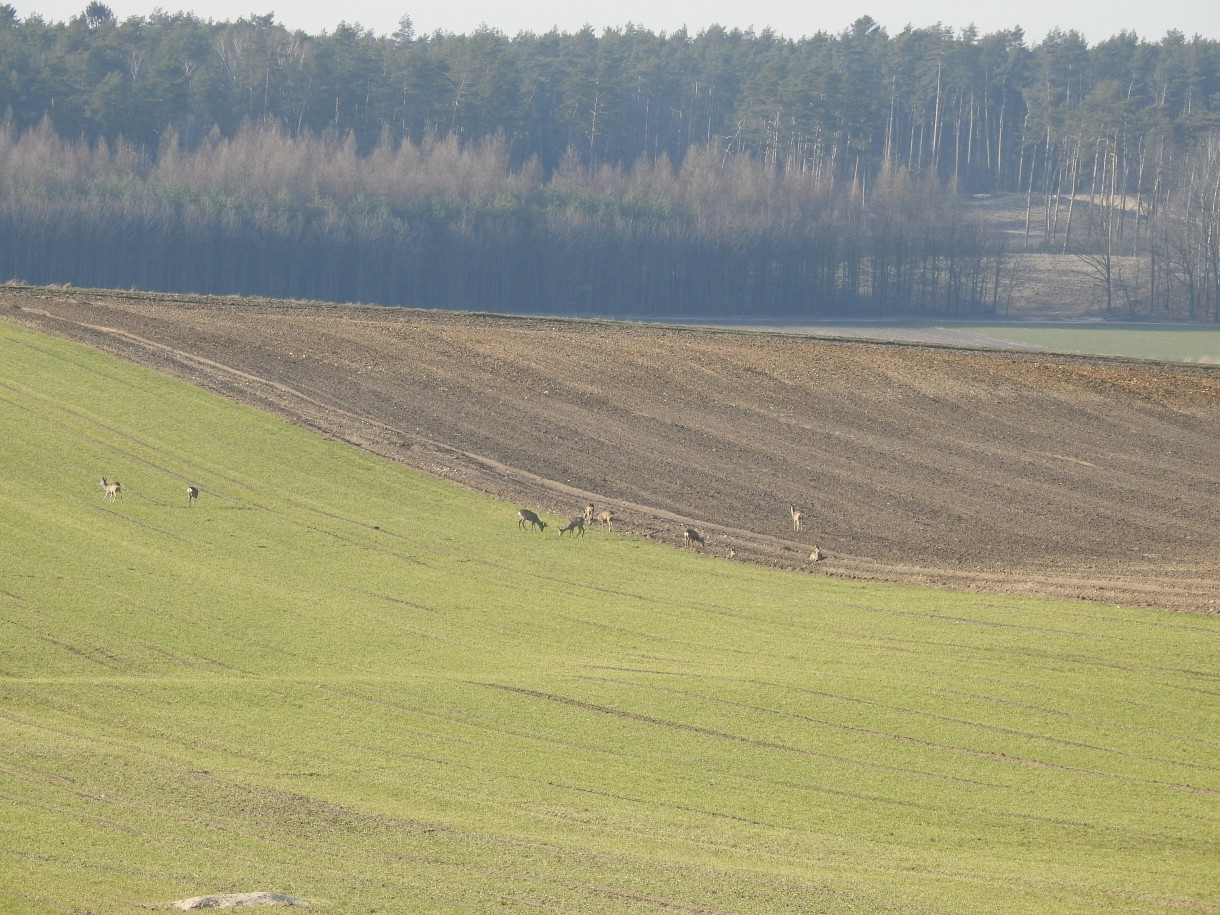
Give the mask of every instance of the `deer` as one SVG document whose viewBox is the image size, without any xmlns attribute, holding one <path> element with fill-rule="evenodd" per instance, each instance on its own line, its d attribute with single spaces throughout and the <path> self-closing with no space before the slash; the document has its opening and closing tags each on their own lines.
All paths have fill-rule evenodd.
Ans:
<svg viewBox="0 0 1220 915">
<path fill-rule="evenodd" d="M 585 506 L 582 514 L 583 520 L 587 523 L 593 523 L 595 511 L 595 504 L 590 503 Z"/>
<path fill-rule="evenodd" d="M 596 522 L 603 524 L 607 529 L 612 531 L 612 524 L 615 514 L 612 510 L 604 510 L 596 514 Z"/>
<path fill-rule="evenodd" d="M 186 489 L 186 493 L 188 497 L 188 506 L 193 506 L 197 500 L 200 492 L 199 488 L 193 485 L 189 485 Z"/>
<path fill-rule="evenodd" d="M 819 562 L 826 558 L 824 552 L 816 546 L 811 553 L 809 559 L 812 562 Z"/>
<path fill-rule="evenodd" d="M 104 490 L 103 501 L 109 500 L 113 502 L 122 497 L 121 483 L 119 481 L 109 482 L 104 476 L 100 478 L 99 486 Z"/>
<path fill-rule="evenodd" d="M 584 536 L 585 530 L 585 516 L 582 514 L 571 519 L 566 525 L 559 529 L 559 536 L 562 537 L 565 532 L 574 532 L 572 536 Z"/>
<path fill-rule="evenodd" d="M 521 508 L 518 512 L 518 524 L 519 528 L 526 529 L 527 522 L 533 528 L 537 528 L 540 532 L 545 531 L 547 523 L 540 520 L 539 516 L 531 510 Z"/>
<path fill-rule="evenodd" d="M 694 544 L 705 545 L 704 539 L 699 532 L 692 528 L 687 528 L 683 533 L 684 545 L 688 545 Z"/>
<path fill-rule="evenodd" d="M 790 512 L 792 520 L 794 532 L 799 532 L 801 528 L 801 522 L 803 514 L 802 510 L 797 508 L 795 505 L 790 503 Z"/>
</svg>

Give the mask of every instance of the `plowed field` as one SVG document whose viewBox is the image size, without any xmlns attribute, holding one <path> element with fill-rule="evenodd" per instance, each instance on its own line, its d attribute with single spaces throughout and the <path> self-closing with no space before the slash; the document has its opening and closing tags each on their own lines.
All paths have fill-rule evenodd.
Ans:
<svg viewBox="0 0 1220 915">
<path fill-rule="evenodd" d="M 687 524 L 700 530 L 712 555 L 836 576 L 927 583 L 963 589 L 1109 601 L 1199 612 L 1220 613 L 1220 370 L 1089 358 L 819 339 L 801 336 L 217 298 L 0 287 L 0 317 L 101 348 L 428 472 L 557 518 L 575 515 L 588 501 L 618 513 L 616 528 L 679 546 Z M 789 503 L 804 509 L 802 531 L 793 531 Z M 463 519 L 455 518 L 444 536 L 460 535 Z M 808 561 L 815 545 L 827 559 Z"/>
</svg>

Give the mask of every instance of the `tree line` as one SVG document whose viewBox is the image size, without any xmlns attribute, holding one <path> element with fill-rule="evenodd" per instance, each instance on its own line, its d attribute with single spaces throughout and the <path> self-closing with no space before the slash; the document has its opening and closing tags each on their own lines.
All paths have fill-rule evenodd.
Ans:
<svg viewBox="0 0 1220 915">
<path fill-rule="evenodd" d="M 976 313 L 994 310 L 1006 257 L 993 236 L 962 216 L 957 201 L 935 182 L 895 169 L 866 196 L 806 172 L 783 172 L 750 157 L 725 159 L 710 146 L 690 149 L 679 168 L 666 161 L 592 170 L 570 155 L 546 178 L 537 164 L 515 167 L 502 136 L 465 144 L 452 135 L 396 144 L 388 140 L 362 155 L 352 135 L 288 135 L 274 125 L 251 125 L 230 139 L 216 137 L 187 152 L 170 136 L 155 156 L 123 138 L 112 144 L 64 140 L 46 121 L 25 133 L 0 123 L 0 273 L 37 282 L 290 297 L 519 312 L 640 316 L 837 314 L 863 311 Z"/>
<path fill-rule="evenodd" d="M 1077 144 L 1116 137 L 1124 157 L 1138 158 L 1141 144 L 1165 134 L 1180 143 L 1220 126 L 1220 42 L 1172 31 L 1152 42 L 1125 31 L 1090 47 L 1078 32 L 1054 30 L 1031 47 L 1019 28 L 980 35 L 974 28 L 909 27 L 892 36 L 865 15 L 844 32 L 791 39 L 773 33 L 711 27 L 699 33 L 656 33 L 637 27 L 508 36 L 494 29 L 416 36 L 408 16 L 391 37 L 343 23 L 321 36 L 288 30 L 267 14 L 224 23 L 161 12 L 119 20 L 97 0 L 65 23 L 18 17 L 11 5 L 0 4 L 0 112 L 7 108 L 19 130 L 35 126 L 49 113 L 61 134 L 90 141 L 124 138 L 152 150 L 169 127 L 191 149 L 214 129 L 231 138 L 245 121 L 273 122 L 290 134 L 351 133 L 364 153 L 388 136 L 420 142 L 430 132 L 474 141 L 503 134 L 515 164 L 535 157 L 549 173 L 573 150 L 587 164 L 631 165 L 642 158 L 680 160 L 691 146 L 713 145 L 726 154 L 746 154 L 787 167 L 869 179 L 887 165 L 953 178 L 966 193 L 1021 190 L 1056 173 Z"/>
<path fill-rule="evenodd" d="M 390 37 L 344 23 L 322 36 L 287 30 L 268 15 L 221 23 L 161 12 L 120 21 L 95 1 L 78 17 L 56 24 L 0 4 L 0 108 L 7 112 L 0 139 L 0 271 L 12 276 L 114 285 L 536 311 L 809 314 L 875 311 L 977 313 L 995 309 L 1011 276 L 1013 258 L 959 204 L 968 195 L 1020 192 L 1030 204 L 1023 247 L 1076 253 L 1097 278 L 1110 309 L 1220 320 L 1215 250 L 1214 149 L 1220 118 L 1220 44 L 1172 31 L 1153 43 L 1125 31 L 1090 48 L 1078 33 L 1054 31 L 1030 47 L 1019 28 L 987 34 L 938 26 L 889 34 L 866 16 L 842 32 L 788 40 L 767 30 L 658 34 L 636 27 L 508 36 L 493 29 L 416 36 L 408 16 Z"/>
</svg>

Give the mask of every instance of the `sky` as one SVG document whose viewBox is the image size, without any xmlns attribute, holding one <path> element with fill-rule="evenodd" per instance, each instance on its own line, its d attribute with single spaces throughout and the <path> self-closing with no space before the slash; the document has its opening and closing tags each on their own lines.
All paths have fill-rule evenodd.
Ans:
<svg viewBox="0 0 1220 915">
<path fill-rule="evenodd" d="M 839 33 L 867 14 L 894 35 L 908 25 L 919 28 L 939 24 L 959 30 L 973 23 L 981 34 L 1021 26 L 1029 45 L 1037 44 L 1052 28 L 1079 30 L 1091 46 L 1126 29 L 1153 43 L 1160 40 L 1169 29 L 1220 41 L 1220 0 L 1024 0 L 1018 3 L 980 3 L 975 0 L 924 0 L 918 4 L 896 0 L 875 0 L 869 3 L 821 3 L 798 0 L 668 0 L 662 3 L 655 0 L 531 0 L 508 4 L 494 0 L 431 0 L 422 4 L 404 0 L 351 0 L 338 4 L 321 0 L 289 3 L 272 0 L 152 0 L 103 0 L 120 20 L 162 9 L 167 12 L 191 11 L 204 20 L 228 21 L 252 14 L 274 13 L 277 23 L 314 34 L 333 30 L 338 23 L 358 24 L 379 34 L 393 34 L 404 14 L 410 16 L 418 36 L 440 31 L 463 34 L 487 25 L 511 36 L 521 32 L 576 31 L 588 24 L 598 31 L 631 23 L 655 32 L 673 32 L 684 27 L 693 35 L 714 24 L 758 31 L 768 27 L 783 37 L 796 38 L 822 31 Z M 49 21 L 65 21 L 82 12 L 89 0 L 8 0 L 21 18 L 37 13 Z"/>
</svg>

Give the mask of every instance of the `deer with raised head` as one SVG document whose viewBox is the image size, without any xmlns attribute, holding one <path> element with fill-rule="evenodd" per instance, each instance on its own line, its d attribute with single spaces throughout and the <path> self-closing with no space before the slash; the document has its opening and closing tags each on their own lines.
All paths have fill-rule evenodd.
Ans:
<svg viewBox="0 0 1220 915">
<path fill-rule="evenodd" d="M 547 523 L 541 520 L 537 514 L 530 510 L 521 508 L 518 512 L 518 526 L 525 530 L 527 524 L 540 531 L 545 531 Z"/>
<path fill-rule="evenodd" d="M 561 538 L 565 532 L 573 532 L 574 537 L 578 535 L 583 537 L 585 532 L 585 517 L 583 514 L 573 518 L 564 526 L 559 529 L 559 535 Z"/>
<path fill-rule="evenodd" d="M 590 503 L 585 506 L 582 515 L 583 519 L 587 524 L 593 522 L 595 513 L 595 504 Z"/>
<path fill-rule="evenodd" d="M 604 510 L 596 514 L 595 521 L 604 525 L 607 529 L 612 531 L 612 523 L 615 517 L 615 513 L 610 510 Z"/>
<path fill-rule="evenodd" d="M 686 528 L 683 534 L 684 545 L 698 544 L 699 546 L 706 545 L 704 539 L 698 531 L 692 528 Z"/>
<path fill-rule="evenodd" d="M 794 532 L 799 532 L 801 528 L 801 522 L 803 515 L 802 510 L 797 508 L 795 505 L 790 503 L 790 511 Z"/>
<path fill-rule="evenodd" d="M 189 485 L 186 489 L 186 493 L 188 497 L 188 506 L 193 506 L 197 500 L 200 492 L 199 488 L 193 485 Z"/>
<path fill-rule="evenodd" d="M 809 559 L 813 562 L 819 562 L 826 558 L 824 552 L 817 547 L 815 547 L 811 553 Z"/>
<path fill-rule="evenodd" d="M 104 491 L 103 499 L 113 502 L 122 497 L 122 489 L 119 481 L 108 482 L 104 476 L 100 478 L 99 485 Z"/>
</svg>

